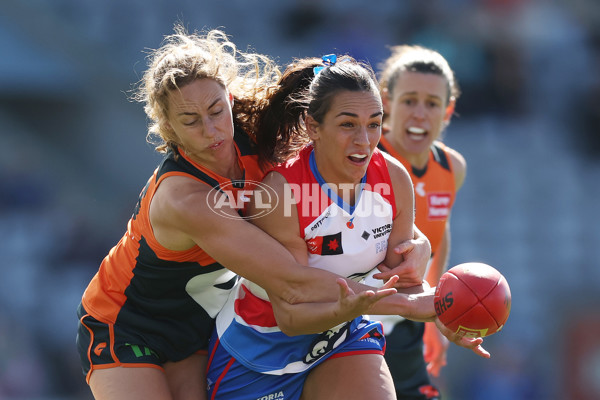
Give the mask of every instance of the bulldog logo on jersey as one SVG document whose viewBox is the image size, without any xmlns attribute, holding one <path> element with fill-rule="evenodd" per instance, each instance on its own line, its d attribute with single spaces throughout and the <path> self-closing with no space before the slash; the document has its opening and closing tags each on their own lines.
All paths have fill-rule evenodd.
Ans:
<svg viewBox="0 0 600 400">
<path fill-rule="evenodd" d="M 342 241 L 342 231 L 335 234 L 322 236 L 318 236 L 307 241 L 307 245 L 309 253 L 313 254 L 324 255 L 336 255 L 343 254 Z"/>
<path fill-rule="evenodd" d="M 349 335 L 350 322 L 347 322 L 340 325 L 318 335 L 311 345 L 309 351 L 305 356 L 304 363 L 311 364 L 327 354 L 340 345 Z"/>
</svg>

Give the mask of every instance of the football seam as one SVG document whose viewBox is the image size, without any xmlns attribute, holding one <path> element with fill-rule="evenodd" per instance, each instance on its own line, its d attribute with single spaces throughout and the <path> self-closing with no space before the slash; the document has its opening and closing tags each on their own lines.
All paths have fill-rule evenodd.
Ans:
<svg viewBox="0 0 600 400">
<path fill-rule="evenodd" d="M 479 304 L 485 309 L 494 321 L 496 323 L 497 327 L 501 326 L 495 317 L 485 305 L 482 301 L 484 299 L 500 284 L 501 278 L 499 278 L 494 286 L 481 298 L 479 297 L 467 283 L 454 273 L 449 271 L 449 273 L 458 279 L 477 299 Z M 448 323 L 452 323 L 467 313 L 470 309 L 459 315 Z"/>
</svg>

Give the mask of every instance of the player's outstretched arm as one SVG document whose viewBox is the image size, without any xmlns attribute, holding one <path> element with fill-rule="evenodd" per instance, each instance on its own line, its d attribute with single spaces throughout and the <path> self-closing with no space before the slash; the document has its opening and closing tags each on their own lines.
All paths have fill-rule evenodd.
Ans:
<svg viewBox="0 0 600 400">
<path fill-rule="evenodd" d="M 386 297 L 393 295 L 397 290 L 393 288 L 398 278 L 393 276 L 385 285 L 378 289 L 364 291 L 356 293 L 349 287 L 348 282 L 341 277 L 336 280 L 339 290 L 337 302 L 317 303 L 302 303 L 294 305 L 270 295 L 269 298 L 273 306 L 274 314 L 280 329 L 289 336 L 323 332 L 340 324 L 351 320 L 361 315 L 370 313 L 374 304 Z"/>
</svg>

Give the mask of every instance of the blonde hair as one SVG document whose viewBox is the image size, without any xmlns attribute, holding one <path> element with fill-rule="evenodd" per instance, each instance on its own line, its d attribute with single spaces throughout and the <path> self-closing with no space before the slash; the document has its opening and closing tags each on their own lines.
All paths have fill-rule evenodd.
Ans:
<svg viewBox="0 0 600 400">
<path fill-rule="evenodd" d="M 256 108 L 263 105 L 267 90 L 279 79 L 280 73 L 275 63 L 267 56 L 255 53 L 239 51 L 236 46 L 223 31 L 215 29 L 204 33 L 187 33 L 182 24 L 175 24 L 174 33 L 165 37 L 160 48 L 150 51 L 147 56 L 148 66 L 141 79 L 136 85 L 132 98 L 144 104 L 144 110 L 150 121 L 147 138 L 148 142 L 154 144 L 157 151 L 163 153 L 179 144 L 176 136 L 168 126 L 168 97 L 170 92 L 176 90 L 198 79 L 212 79 L 228 89 L 234 98 L 234 123 L 249 132 L 253 132 L 253 114 Z"/>
<path fill-rule="evenodd" d="M 457 99 L 460 95 L 460 90 L 454 74 L 447 61 L 441 54 L 431 49 L 415 45 L 401 45 L 390 47 L 391 53 L 390 57 L 380 64 L 379 82 L 382 89 L 386 88 L 391 95 L 401 73 L 406 71 L 413 72 L 434 74 L 444 77 L 447 83 L 447 102 L 452 98 Z"/>
</svg>

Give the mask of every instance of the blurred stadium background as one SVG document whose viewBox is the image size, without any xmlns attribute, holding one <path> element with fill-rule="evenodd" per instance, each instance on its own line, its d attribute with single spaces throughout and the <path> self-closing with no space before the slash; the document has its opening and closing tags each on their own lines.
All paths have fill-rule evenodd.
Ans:
<svg viewBox="0 0 600 400">
<path fill-rule="evenodd" d="M 143 1 L 139 0 L 1 0 L 0 5 L 0 136 L 3 146 L 0 167 L 0 399 L 91 399 L 75 354 L 76 307 L 84 289 L 107 251 L 120 238 L 137 196 L 159 158 L 145 141 L 146 122 L 141 105 L 127 101 L 127 92 L 145 69 L 144 48 L 156 48 L 178 19 L 192 30 L 222 27 L 242 50 L 248 46 L 277 57 L 281 65 L 296 57 L 346 52 L 375 66 L 388 55 L 386 45 L 409 43 L 429 46 L 441 52 L 455 69 L 463 94 L 444 140 L 466 157 L 469 167 L 467 181 L 459 194 L 452 221 L 453 239 L 451 266 L 466 261 L 484 261 L 498 268 L 510 281 L 513 299 L 512 313 L 503 332 L 485 340 L 493 358 L 487 361 L 454 346 L 449 353 L 449 364 L 437 381 L 446 400 L 600 399 L 600 93 L 600 1 L 594 0 L 295 0 L 228 1 L 200 0 Z"/>
</svg>

